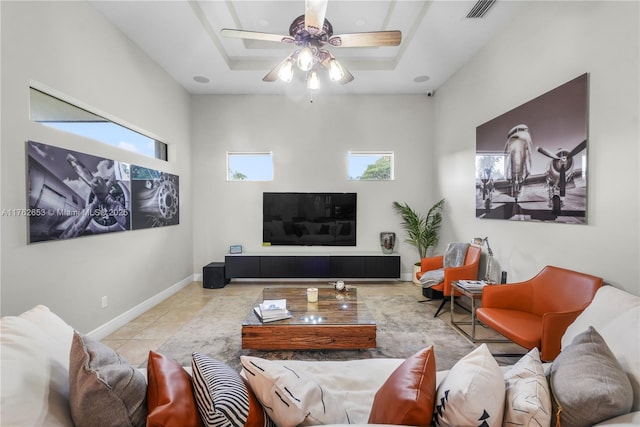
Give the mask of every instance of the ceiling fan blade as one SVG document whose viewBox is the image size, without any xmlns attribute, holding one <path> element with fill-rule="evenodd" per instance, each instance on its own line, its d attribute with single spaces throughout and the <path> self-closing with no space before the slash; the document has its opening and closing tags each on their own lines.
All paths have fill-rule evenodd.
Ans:
<svg viewBox="0 0 640 427">
<path fill-rule="evenodd" d="M 277 80 L 278 80 L 280 71 L 288 61 L 290 61 L 293 56 L 295 52 L 293 52 L 290 54 L 282 61 L 267 74 L 263 77 L 263 81 L 268 82 L 273 82 Z"/>
<path fill-rule="evenodd" d="M 290 36 L 280 35 L 269 33 L 258 32 L 248 31 L 233 29 L 225 29 L 227 28 L 221 30 L 221 36 L 244 39 L 258 40 L 278 42 L 292 43 L 295 41 L 293 37 Z"/>
<path fill-rule="evenodd" d="M 376 32 L 354 33 L 331 36 L 328 42 L 330 44 L 337 47 L 365 47 L 388 46 L 397 46 L 401 43 L 402 37 L 401 31 L 397 30 L 392 31 L 382 31 Z"/>
<path fill-rule="evenodd" d="M 309 33 L 314 34 L 319 32 L 323 29 L 327 6 L 328 0 L 305 0 L 305 27 Z"/>
</svg>

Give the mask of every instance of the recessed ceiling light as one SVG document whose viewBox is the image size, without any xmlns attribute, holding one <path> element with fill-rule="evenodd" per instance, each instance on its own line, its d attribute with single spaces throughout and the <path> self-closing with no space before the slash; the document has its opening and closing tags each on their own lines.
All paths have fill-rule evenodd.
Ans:
<svg viewBox="0 0 640 427">
<path fill-rule="evenodd" d="M 414 78 L 414 82 L 419 83 L 425 82 L 429 80 L 430 78 L 430 77 L 426 75 L 422 75 Z"/>
<path fill-rule="evenodd" d="M 195 82 L 202 83 L 209 83 L 210 81 L 210 79 L 206 77 L 202 76 L 194 76 L 193 79 Z"/>
</svg>

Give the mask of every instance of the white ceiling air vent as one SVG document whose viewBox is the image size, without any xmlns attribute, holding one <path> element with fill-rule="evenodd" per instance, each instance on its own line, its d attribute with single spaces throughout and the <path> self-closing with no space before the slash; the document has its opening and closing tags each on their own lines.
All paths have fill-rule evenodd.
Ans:
<svg viewBox="0 0 640 427">
<path fill-rule="evenodd" d="M 465 18 L 481 18 L 485 16 L 485 15 L 495 2 L 495 0 L 478 0 L 477 2 L 469 12 Z"/>
</svg>

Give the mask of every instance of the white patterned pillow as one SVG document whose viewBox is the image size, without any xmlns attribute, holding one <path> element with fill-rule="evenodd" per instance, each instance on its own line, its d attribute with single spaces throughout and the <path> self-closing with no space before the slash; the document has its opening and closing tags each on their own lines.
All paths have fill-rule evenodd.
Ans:
<svg viewBox="0 0 640 427">
<path fill-rule="evenodd" d="M 286 366 L 286 361 L 280 362 L 269 361 L 261 358 L 246 356 L 241 356 L 241 362 L 243 369 L 243 374 L 247 379 L 252 389 L 273 421 L 280 427 L 294 427 L 300 425 L 349 424 L 349 420 L 341 402 L 334 397 L 313 378 Z"/>
<path fill-rule="evenodd" d="M 192 355 L 192 373 L 194 392 L 197 406 L 204 425 L 208 427 L 236 427 L 240 426 L 253 427 L 274 427 L 273 421 L 266 415 L 260 403 L 239 374 L 223 362 L 195 352 Z"/>
<path fill-rule="evenodd" d="M 506 387 L 505 410 L 503 427 L 518 426 L 549 426 L 551 422 L 551 401 L 549 387 L 540 358 L 538 349 L 534 348 L 525 355 L 506 372 L 504 376 Z"/>
<path fill-rule="evenodd" d="M 451 369 L 446 377 L 438 387 L 436 397 L 436 405 L 434 413 L 434 420 L 437 426 L 480 426 L 485 427 L 502 426 L 505 400 L 505 386 L 502 372 L 494 358 L 489 351 L 486 344 L 482 344 L 457 362 Z"/>
</svg>

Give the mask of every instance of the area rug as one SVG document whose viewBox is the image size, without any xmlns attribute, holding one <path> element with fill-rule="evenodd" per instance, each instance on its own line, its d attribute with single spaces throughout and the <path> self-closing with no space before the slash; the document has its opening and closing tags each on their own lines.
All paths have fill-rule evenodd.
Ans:
<svg viewBox="0 0 640 427">
<path fill-rule="evenodd" d="M 437 370 L 450 369 L 455 362 L 475 347 L 462 337 L 442 320 L 433 316 L 433 309 L 427 304 L 418 303 L 415 298 L 408 296 L 375 296 L 359 295 L 373 315 L 377 325 L 377 348 L 358 350 L 267 351 L 245 350 L 241 349 L 241 324 L 254 302 L 254 298 L 243 296 L 221 296 L 211 301 L 173 336 L 160 347 L 158 351 L 184 365 L 190 365 L 193 351 L 205 354 L 222 361 L 235 369 L 240 369 L 240 355 L 250 355 L 272 360 L 341 360 L 375 358 L 407 358 L 428 345 L 434 345 Z"/>
</svg>

